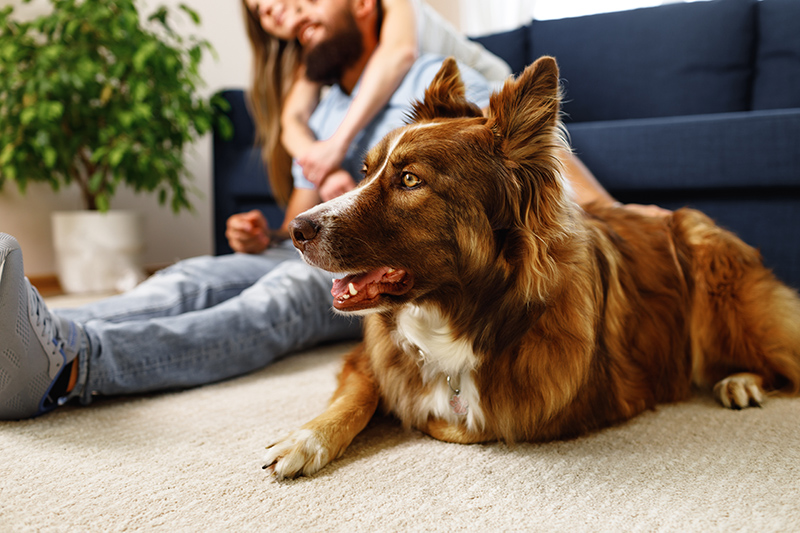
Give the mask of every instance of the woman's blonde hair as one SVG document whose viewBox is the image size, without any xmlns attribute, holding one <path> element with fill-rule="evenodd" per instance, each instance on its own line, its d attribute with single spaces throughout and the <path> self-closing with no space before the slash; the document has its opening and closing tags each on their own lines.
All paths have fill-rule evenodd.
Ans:
<svg viewBox="0 0 800 533">
<path fill-rule="evenodd" d="M 287 203 L 293 187 L 291 172 L 292 159 L 281 142 L 281 112 L 286 97 L 298 73 L 301 62 L 301 49 L 298 40 L 284 41 L 264 31 L 256 15 L 248 9 L 246 2 L 242 0 L 247 31 L 253 52 L 253 72 L 252 83 L 249 93 L 249 100 L 256 127 L 256 140 L 261 146 L 262 158 L 269 175 L 269 179 L 275 199 L 283 204 Z"/>
</svg>

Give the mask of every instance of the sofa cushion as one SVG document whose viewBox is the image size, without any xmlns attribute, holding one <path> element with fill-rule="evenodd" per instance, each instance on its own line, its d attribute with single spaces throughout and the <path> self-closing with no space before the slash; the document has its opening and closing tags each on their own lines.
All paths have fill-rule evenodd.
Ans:
<svg viewBox="0 0 800 533">
<path fill-rule="evenodd" d="M 567 120 L 576 122 L 741 111 L 750 109 L 751 58 L 755 37 L 755 0 L 713 0 L 700 2 L 671 4 L 650 8 L 557 20 L 535 21 L 531 24 L 531 61 L 542 55 L 553 55 L 558 60 L 565 86 Z"/>
<path fill-rule="evenodd" d="M 523 26 L 509 31 L 483 36 L 470 38 L 479 43 L 489 51 L 505 60 L 514 74 L 520 73 L 525 67 L 529 63 L 528 59 L 530 55 L 528 41 L 529 31 L 529 26 Z"/>
<path fill-rule="evenodd" d="M 800 107 L 800 0 L 762 0 L 758 5 L 758 29 L 757 58 L 753 94 L 753 109 L 770 109 Z"/>
</svg>

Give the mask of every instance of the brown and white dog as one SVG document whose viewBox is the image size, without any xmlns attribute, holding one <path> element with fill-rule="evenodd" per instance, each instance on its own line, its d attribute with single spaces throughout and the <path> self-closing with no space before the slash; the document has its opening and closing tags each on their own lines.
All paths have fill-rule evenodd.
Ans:
<svg viewBox="0 0 800 533">
<path fill-rule="evenodd" d="M 333 286 L 334 306 L 339 312 L 366 315 L 364 340 L 346 359 L 329 409 L 269 449 L 265 465 L 279 478 L 313 473 L 341 454 L 381 405 L 404 423 L 441 440 L 459 443 L 533 441 L 570 437 L 629 419 L 659 403 L 688 399 L 693 383 L 711 387 L 722 404 L 736 409 L 760 404 L 770 392 L 797 394 L 800 389 L 800 298 L 762 266 L 759 253 L 697 211 L 682 209 L 664 218 L 650 218 L 623 208 L 590 206 L 584 211 L 573 202 L 558 159 L 565 145 L 559 120 L 558 69 L 553 58 L 542 58 L 492 97 L 488 117 L 467 100 L 456 64 L 448 59 L 416 108 L 412 123 L 390 134 L 366 156 L 362 186 L 299 216 L 291 225 L 292 238 L 308 263 L 332 272 L 345 273 Z"/>
</svg>

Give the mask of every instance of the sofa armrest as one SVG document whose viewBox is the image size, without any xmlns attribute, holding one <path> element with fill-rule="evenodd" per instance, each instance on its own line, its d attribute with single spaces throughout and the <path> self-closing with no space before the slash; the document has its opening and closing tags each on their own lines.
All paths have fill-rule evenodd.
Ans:
<svg viewBox="0 0 800 533">
<path fill-rule="evenodd" d="M 232 252 L 225 237 L 225 227 L 227 219 L 233 214 L 258 209 L 264 213 L 271 227 L 279 227 L 283 222 L 284 212 L 274 199 L 260 153 L 260 147 L 255 146 L 255 128 L 247 106 L 244 91 L 237 89 L 221 91 L 220 95 L 230 104 L 230 108 L 226 113 L 233 126 L 234 134 L 231 139 L 223 139 L 216 130 L 213 139 L 213 221 L 215 254 L 219 255 Z"/>
</svg>

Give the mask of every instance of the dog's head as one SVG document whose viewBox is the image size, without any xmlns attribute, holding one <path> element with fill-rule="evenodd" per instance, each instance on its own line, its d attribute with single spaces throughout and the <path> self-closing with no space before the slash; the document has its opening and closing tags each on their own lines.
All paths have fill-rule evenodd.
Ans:
<svg viewBox="0 0 800 533">
<path fill-rule="evenodd" d="M 553 58 L 542 58 L 492 96 L 488 116 L 464 98 L 465 89 L 454 59 L 446 60 L 425 94 L 424 101 L 416 103 L 410 124 L 391 133 L 367 154 L 364 165 L 365 178 L 357 189 L 299 215 L 291 224 L 292 239 L 308 263 L 342 275 L 333 286 L 334 308 L 346 312 L 385 310 L 410 301 L 458 301 L 458 295 L 473 295 L 477 291 L 497 294 L 513 290 L 528 304 L 546 298 L 548 278 L 554 270 L 551 248 L 564 234 L 569 205 L 558 159 L 565 145 L 560 131 L 558 69 Z"/>
</svg>

